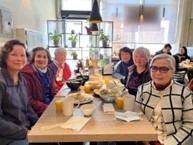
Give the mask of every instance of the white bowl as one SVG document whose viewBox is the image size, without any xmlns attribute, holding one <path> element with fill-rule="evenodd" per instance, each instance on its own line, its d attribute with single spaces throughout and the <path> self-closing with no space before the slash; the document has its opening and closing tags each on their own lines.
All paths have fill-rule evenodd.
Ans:
<svg viewBox="0 0 193 145">
<path fill-rule="evenodd" d="M 91 116 L 94 112 L 96 108 L 94 104 L 84 104 L 86 105 L 82 105 L 80 108 L 80 109 L 83 113 L 85 116 Z"/>
</svg>

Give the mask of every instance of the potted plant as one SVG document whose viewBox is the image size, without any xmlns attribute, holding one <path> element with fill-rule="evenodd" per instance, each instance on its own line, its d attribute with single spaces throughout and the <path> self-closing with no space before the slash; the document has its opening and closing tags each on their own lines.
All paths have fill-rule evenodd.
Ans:
<svg viewBox="0 0 193 145">
<path fill-rule="evenodd" d="M 104 34 L 102 28 L 100 31 L 100 35 L 99 37 L 100 41 L 102 41 L 103 48 L 104 47 L 108 47 L 108 44 L 107 44 L 109 40 L 109 36 Z"/>
<path fill-rule="evenodd" d="M 76 47 L 76 42 L 78 39 L 78 35 L 76 34 L 77 35 L 71 34 L 69 38 L 67 39 L 71 41 L 72 47 Z"/>
<path fill-rule="evenodd" d="M 59 43 L 61 38 L 61 34 L 57 34 L 49 33 L 49 36 L 52 41 L 53 41 L 54 45 L 55 46 L 59 46 Z"/>
<path fill-rule="evenodd" d="M 76 59 L 77 61 L 77 55 L 76 51 L 71 51 L 71 55 L 75 61 Z"/>
</svg>

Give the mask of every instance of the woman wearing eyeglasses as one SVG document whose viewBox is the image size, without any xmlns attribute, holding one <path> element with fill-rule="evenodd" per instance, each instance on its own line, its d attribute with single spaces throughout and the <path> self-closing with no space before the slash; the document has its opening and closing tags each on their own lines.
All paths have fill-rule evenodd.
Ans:
<svg viewBox="0 0 193 145">
<path fill-rule="evenodd" d="M 169 55 L 165 54 L 156 55 L 152 60 L 150 64 L 150 72 L 152 80 L 146 84 L 142 84 L 138 89 L 137 95 L 136 97 L 136 101 L 140 107 L 143 112 L 152 124 L 157 132 L 158 134 L 158 142 L 148 143 L 151 145 L 157 144 L 170 145 L 185 145 L 190 138 L 192 133 L 193 127 L 193 105 L 192 94 L 188 88 L 172 80 L 173 73 L 175 72 L 175 61 L 173 57 Z"/>
</svg>

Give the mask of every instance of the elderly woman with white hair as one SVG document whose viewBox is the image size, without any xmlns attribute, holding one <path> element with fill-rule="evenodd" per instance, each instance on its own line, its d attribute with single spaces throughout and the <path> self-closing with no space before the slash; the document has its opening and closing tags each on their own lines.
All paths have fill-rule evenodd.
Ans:
<svg viewBox="0 0 193 145">
<path fill-rule="evenodd" d="M 56 75 L 56 82 L 58 90 L 64 85 L 65 81 L 69 79 L 71 76 L 71 71 L 69 66 L 66 62 L 65 63 L 66 59 L 67 52 L 65 48 L 56 48 L 54 54 L 55 56 L 53 61 L 50 65 L 50 66 L 54 71 Z"/>
<path fill-rule="evenodd" d="M 134 65 L 133 65 L 127 69 L 129 69 L 128 74 L 127 80 L 126 87 L 127 88 L 129 93 L 135 96 L 136 96 L 138 87 L 142 84 L 147 82 L 151 80 L 150 75 L 149 68 L 149 64 L 150 52 L 147 48 L 141 47 L 139 47 L 135 49 L 133 53 L 133 57 Z"/>
<path fill-rule="evenodd" d="M 193 125 L 193 104 L 192 95 L 190 91 L 187 87 L 172 80 L 173 74 L 175 71 L 175 61 L 173 57 L 169 55 L 165 54 L 156 55 L 152 60 L 150 64 L 150 72 L 152 81 L 141 85 L 138 89 L 136 100 L 137 103 L 150 122 L 151 122 L 158 134 L 158 142 L 147 143 L 145 144 L 156 145 L 162 144 L 165 145 L 185 145 L 192 135 Z"/>
</svg>

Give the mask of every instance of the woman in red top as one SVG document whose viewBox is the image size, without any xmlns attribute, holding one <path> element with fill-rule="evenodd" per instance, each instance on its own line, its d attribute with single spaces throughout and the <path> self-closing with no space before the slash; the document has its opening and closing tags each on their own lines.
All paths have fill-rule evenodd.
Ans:
<svg viewBox="0 0 193 145">
<path fill-rule="evenodd" d="M 71 71 L 69 65 L 65 62 L 67 53 L 65 49 L 66 48 L 59 48 L 55 49 L 54 55 L 55 55 L 54 61 L 50 64 L 50 66 L 54 71 L 56 76 L 55 80 L 57 85 L 58 90 L 64 85 L 65 81 L 67 81 L 71 76 Z"/>
<path fill-rule="evenodd" d="M 21 72 L 27 83 L 28 90 L 28 94 L 32 107 L 39 117 L 43 113 L 57 92 L 58 91 L 57 88 L 55 81 L 55 76 L 53 70 L 48 67 L 48 64 L 51 62 L 51 58 L 48 50 L 41 47 L 36 47 L 38 48 L 34 48 L 33 51 L 32 61 L 21 70 Z"/>
</svg>

